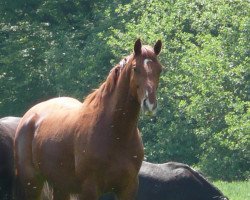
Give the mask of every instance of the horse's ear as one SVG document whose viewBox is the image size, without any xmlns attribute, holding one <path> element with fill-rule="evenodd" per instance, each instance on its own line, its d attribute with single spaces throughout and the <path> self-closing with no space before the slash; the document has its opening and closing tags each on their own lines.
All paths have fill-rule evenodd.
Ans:
<svg viewBox="0 0 250 200">
<path fill-rule="evenodd" d="M 158 40 L 155 45 L 154 47 L 154 51 L 157 56 L 160 52 L 162 47 L 162 43 L 161 40 Z"/>
<path fill-rule="evenodd" d="M 142 48 L 141 40 L 139 39 L 137 39 L 134 45 L 134 52 L 136 56 L 140 55 L 141 53 L 141 46 Z"/>
</svg>

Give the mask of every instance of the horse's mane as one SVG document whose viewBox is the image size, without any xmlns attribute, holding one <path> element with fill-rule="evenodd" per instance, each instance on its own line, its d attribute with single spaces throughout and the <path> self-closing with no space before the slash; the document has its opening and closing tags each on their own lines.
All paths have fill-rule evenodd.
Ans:
<svg viewBox="0 0 250 200">
<path fill-rule="evenodd" d="M 113 92 L 116 86 L 117 81 L 122 71 L 128 67 L 126 66 L 130 66 L 134 56 L 134 54 L 132 54 L 124 58 L 116 65 L 111 69 L 109 74 L 106 80 L 102 83 L 98 89 L 96 89 L 85 98 L 84 103 L 85 106 L 91 104 L 97 107 L 102 100 L 102 99 Z M 145 57 L 155 57 L 154 51 L 152 47 L 147 45 L 146 45 L 142 47 L 142 56 Z"/>
<path fill-rule="evenodd" d="M 117 72 L 121 66 L 117 65 L 111 69 L 109 74 L 106 80 L 102 83 L 98 89 L 96 89 L 86 97 L 84 101 L 84 105 L 90 105 L 88 104 L 98 105 L 101 100 L 106 96 L 110 94 L 114 89 L 116 85 L 116 83 L 118 76 Z"/>
<path fill-rule="evenodd" d="M 95 106 L 98 106 L 102 99 L 107 96 L 111 94 L 114 90 L 117 84 L 117 81 L 121 73 L 121 71 L 128 67 L 125 66 L 129 66 L 133 56 L 134 56 L 133 54 L 129 56 L 128 56 L 120 61 L 119 64 L 115 65 L 110 71 L 108 76 L 104 82 L 102 83 L 98 89 L 96 89 L 86 97 L 84 101 L 84 105 L 89 105 L 91 104 Z"/>
</svg>

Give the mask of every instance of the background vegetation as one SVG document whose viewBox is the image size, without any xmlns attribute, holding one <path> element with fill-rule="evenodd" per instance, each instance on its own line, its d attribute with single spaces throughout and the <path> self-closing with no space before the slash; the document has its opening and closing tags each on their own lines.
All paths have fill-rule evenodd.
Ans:
<svg viewBox="0 0 250 200">
<path fill-rule="evenodd" d="M 0 117 L 10 115 L 21 116 L 31 106 L 41 101 L 58 96 L 72 96 L 80 100 L 103 81 L 111 67 L 118 62 L 124 56 L 130 54 L 135 40 L 139 37 L 147 44 L 153 45 L 157 39 L 162 39 L 164 43 L 163 51 L 160 57 L 162 63 L 165 67 L 162 77 L 158 95 L 160 104 L 160 108 L 155 118 L 142 117 L 140 126 L 143 136 L 147 161 L 156 162 L 178 161 L 195 166 L 214 179 L 233 180 L 248 179 L 250 174 L 250 73 L 250 4 L 248 0 L 143 0 L 119 0 L 115 1 L 105 0 L 100 1 L 94 0 L 22 0 L 18 1 L 0 0 Z"/>
</svg>

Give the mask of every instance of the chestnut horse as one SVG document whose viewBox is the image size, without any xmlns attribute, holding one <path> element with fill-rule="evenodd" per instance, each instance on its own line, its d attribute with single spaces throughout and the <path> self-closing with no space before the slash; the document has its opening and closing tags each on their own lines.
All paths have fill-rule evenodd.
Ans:
<svg viewBox="0 0 250 200">
<path fill-rule="evenodd" d="M 20 120 L 20 118 L 16 117 L 5 117 L 0 119 L 0 199 L 3 200 L 12 200 L 13 198 L 14 176 L 14 157 L 13 146 L 16 129 Z"/>
<path fill-rule="evenodd" d="M 139 38 L 134 45 L 134 53 L 124 59 L 111 70 L 105 82 L 96 90 L 88 96 L 83 103 L 68 97 L 56 98 L 40 103 L 31 108 L 23 117 L 18 127 L 15 139 L 15 156 L 17 168 L 17 174 L 25 192 L 25 200 L 35 200 L 39 198 L 44 181 L 47 180 L 54 190 L 54 200 L 68 200 L 70 192 L 78 194 L 81 200 L 97 200 L 100 195 L 107 192 L 114 192 L 119 200 L 131 200 L 135 198 L 138 186 L 138 174 L 144 154 L 142 140 L 137 127 L 140 109 L 153 113 L 157 107 L 156 92 L 162 67 L 156 57 L 160 53 L 162 44 L 160 40 L 152 47 L 142 45 Z"/>
</svg>

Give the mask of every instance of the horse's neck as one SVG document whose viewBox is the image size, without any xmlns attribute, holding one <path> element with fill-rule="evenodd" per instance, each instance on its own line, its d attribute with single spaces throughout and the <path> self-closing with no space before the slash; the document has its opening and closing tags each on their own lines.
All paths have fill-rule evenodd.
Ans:
<svg viewBox="0 0 250 200">
<path fill-rule="evenodd" d="M 87 97 L 87 103 L 83 106 L 85 114 L 87 109 L 87 113 L 91 114 L 92 118 L 96 121 L 103 121 L 103 124 L 108 130 L 111 126 L 113 131 L 114 135 L 120 134 L 124 137 L 134 133 L 134 131 L 137 127 L 138 119 L 139 118 L 140 106 L 135 98 L 132 96 L 129 85 L 129 77 L 125 71 L 122 76 L 113 90 L 109 92 L 106 92 L 105 88 L 109 88 L 104 84 L 98 89 L 91 96 Z"/>
<path fill-rule="evenodd" d="M 116 129 L 115 133 L 118 134 L 122 134 L 124 137 L 124 134 L 133 134 L 133 133 L 137 128 L 138 121 L 140 109 L 140 106 L 137 101 L 132 95 L 129 86 L 129 81 L 118 84 L 116 89 L 114 93 L 111 97 L 109 104 L 110 106 L 109 108 L 111 112 L 111 119 L 115 129 Z"/>
</svg>

